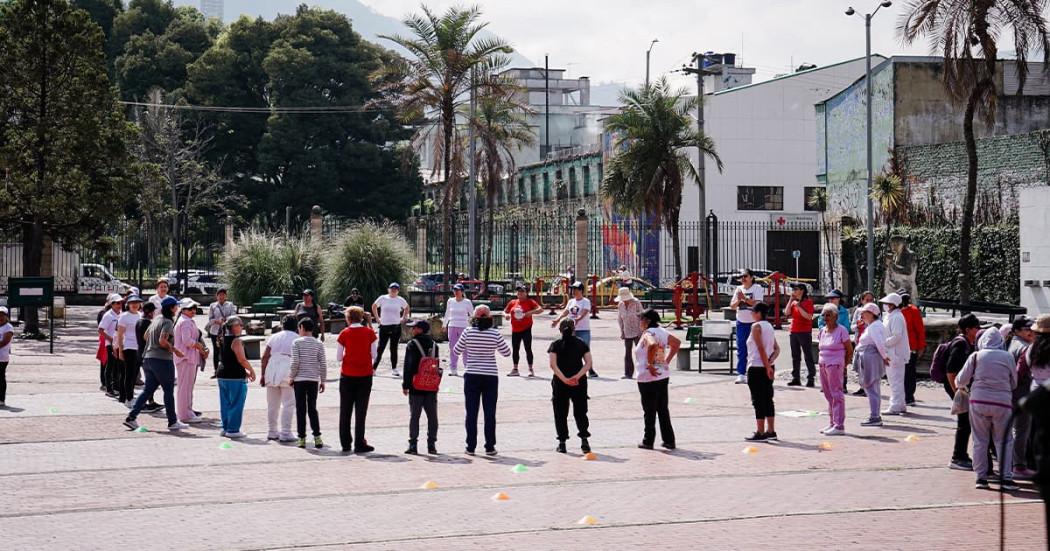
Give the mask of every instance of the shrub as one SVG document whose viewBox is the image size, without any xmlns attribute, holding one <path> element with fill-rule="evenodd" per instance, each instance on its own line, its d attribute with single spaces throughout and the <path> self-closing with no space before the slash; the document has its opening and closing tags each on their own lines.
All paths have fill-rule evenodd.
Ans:
<svg viewBox="0 0 1050 551">
<path fill-rule="evenodd" d="M 256 302 L 265 295 L 297 294 L 306 288 L 314 288 L 318 285 L 322 256 L 322 248 L 308 239 L 271 234 L 256 230 L 248 230 L 237 238 L 221 263 L 232 301 L 246 306 Z"/>
<path fill-rule="evenodd" d="M 385 223 L 361 222 L 350 225 L 337 236 L 326 254 L 323 264 L 321 292 L 326 301 L 342 302 L 352 288 L 358 288 L 365 300 L 370 301 L 386 292 L 389 282 L 404 282 L 410 275 L 412 253 L 402 232 L 397 226 Z"/>
</svg>

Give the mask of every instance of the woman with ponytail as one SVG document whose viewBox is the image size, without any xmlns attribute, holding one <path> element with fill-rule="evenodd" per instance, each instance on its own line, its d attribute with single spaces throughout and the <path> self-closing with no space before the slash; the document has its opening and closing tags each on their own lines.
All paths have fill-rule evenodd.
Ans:
<svg viewBox="0 0 1050 551">
<path fill-rule="evenodd" d="M 552 400 L 558 444 L 556 451 L 560 453 L 567 453 L 565 442 L 569 437 L 567 420 L 571 401 L 573 413 L 581 442 L 581 452 L 586 453 L 591 451 L 588 440 L 590 436 L 587 412 L 587 376 L 592 360 L 588 344 L 575 336 L 575 323 L 570 319 L 563 319 L 558 327 L 562 338 L 553 342 L 548 349 L 550 366 L 554 374 L 552 382 Z"/>
</svg>

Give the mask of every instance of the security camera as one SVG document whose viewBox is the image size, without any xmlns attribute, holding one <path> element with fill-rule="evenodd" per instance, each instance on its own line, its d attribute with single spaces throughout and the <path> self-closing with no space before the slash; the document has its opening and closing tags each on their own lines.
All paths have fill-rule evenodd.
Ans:
<svg viewBox="0 0 1050 551">
<path fill-rule="evenodd" d="M 881 3 L 881 6 L 885 8 L 888 8 L 892 6 L 892 2 L 890 0 L 886 0 Z"/>
<path fill-rule="evenodd" d="M 855 14 L 855 12 L 854 8 L 850 7 L 845 11 L 845 13 L 847 16 L 851 16 Z"/>
</svg>

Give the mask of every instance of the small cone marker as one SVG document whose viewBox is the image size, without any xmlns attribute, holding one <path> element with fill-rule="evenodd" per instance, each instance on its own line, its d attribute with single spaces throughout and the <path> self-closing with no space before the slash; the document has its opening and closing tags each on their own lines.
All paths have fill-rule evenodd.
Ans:
<svg viewBox="0 0 1050 551">
<path fill-rule="evenodd" d="M 511 470 L 515 473 L 523 473 L 527 471 L 528 469 L 525 465 L 521 464 L 516 464 Z"/>
<path fill-rule="evenodd" d="M 831 443 L 826 441 L 822 441 L 818 446 L 821 451 L 830 451 L 833 447 Z"/>
<path fill-rule="evenodd" d="M 584 459 L 588 461 L 592 461 L 597 460 L 598 457 L 596 453 L 592 452 L 589 452 L 584 455 Z"/>
<path fill-rule="evenodd" d="M 692 404 L 694 403 L 694 399 L 692 397 L 688 397 L 684 399 L 684 404 Z"/>
<path fill-rule="evenodd" d="M 599 524 L 599 520 L 595 517 L 590 515 L 586 515 L 576 522 L 579 525 L 593 526 Z"/>
<path fill-rule="evenodd" d="M 227 442 L 224 442 L 219 445 L 220 450 L 221 449 L 232 449 L 233 447 L 231 443 Z"/>
<path fill-rule="evenodd" d="M 438 489 L 439 487 L 437 483 L 431 480 L 429 480 L 422 484 L 421 489 L 428 490 Z"/>
<path fill-rule="evenodd" d="M 58 408 L 54 407 L 51 407 L 47 409 L 50 414 L 56 414 L 59 412 Z"/>
<path fill-rule="evenodd" d="M 497 501 L 506 501 L 510 499 L 509 495 L 503 492 L 500 492 L 492 496 L 492 500 Z"/>
<path fill-rule="evenodd" d="M 754 454 L 758 452 L 759 450 L 757 447 L 753 446 L 748 446 L 748 447 L 743 448 L 742 453 L 747 454 Z"/>
<path fill-rule="evenodd" d="M 145 426 L 141 426 L 136 429 L 135 428 L 135 432 L 141 433 L 145 433 L 149 431 L 148 430 Z"/>
<path fill-rule="evenodd" d="M 905 439 L 906 442 L 915 442 L 919 441 L 919 437 L 913 434 L 908 436 Z"/>
</svg>

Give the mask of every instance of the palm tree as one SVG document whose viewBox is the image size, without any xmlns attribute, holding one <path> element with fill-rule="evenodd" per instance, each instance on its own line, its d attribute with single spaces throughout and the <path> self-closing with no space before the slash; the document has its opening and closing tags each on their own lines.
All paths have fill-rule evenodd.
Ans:
<svg viewBox="0 0 1050 551">
<path fill-rule="evenodd" d="M 971 271 L 970 254 L 977 185 L 978 156 L 974 131 L 974 118 L 979 110 L 989 127 L 994 121 L 998 92 L 996 85 L 998 42 L 1001 37 L 1013 36 L 1018 78 L 1018 95 L 1022 91 L 1028 72 L 1028 57 L 1030 53 L 1042 54 L 1045 71 L 1050 68 L 1050 43 L 1047 36 L 1047 22 L 1042 14 L 1046 0 L 909 0 L 897 29 L 904 43 L 909 44 L 920 38 L 929 39 L 934 52 L 942 51 L 944 59 L 944 86 L 950 97 L 957 102 L 965 102 L 964 137 L 968 160 L 967 185 L 962 214 L 959 257 L 960 304 L 969 304 L 971 292 Z"/>
<path fill-rule="evenodd" d="M 513 49 L 500 38 L 480 38 L 479 34 L 488 24 L 480 21 L 482 11 L 476 6 L 466 8 L 452 7 L 439 16 L 423 4 L 422 15 L 410 15 L 403 22 L 411 32 L 411 36 L 393 35 L 380 35 L 407 50 L 416 58 L 407 63 L 397 106 L 403 120 L 424 121 L 416 143 L 423 143 L 418 138 L 433 133 L 435 150 L 433 174 L 442 173 L 444 182 L 442 206 L 444 216 L 443 235 L 444 278 L 447 283 L 454 272 L 451 238 L 453 211 L 459 197 L 463 171 L 461 141 L 456 134 L 456 112 L 467 98 L 471 83 L 470 75 L 472 70 L 484 71 L 504 63 L 502 54 L 512 53 Z"/>
<path fill-rule="evenodd" d="M 720 173 L 724 165 L 716 152 L 713 140 L 694 128 L 691 115 L 697 107 L 698 98 L 688 98 L 685 89 L 672 90 L 665 77 L 637 90 L 624 90 L 621 94 L 622 111 L 607 118 L 606 129 L 618 136 L 614 147 L 619 151 L 612 161 L 601 187 L 601 195 L 623 214 L 650 216 L 654 229 L 665 228 L 671 235 L 677 280 L 682 278 L 679 229 L 682 194 L 686 175 L 699 182 L 699 177 L 686 152 L 686 148 L 697 148 L 714 161 Z"/>
<path fill-rule="evenodd" d="M 879 173 L 873 180 L 871 198 L 878 207 L 882 218 L 886 226 L 885 237 L 888 245 L 893 222 L 901 217 L 907 204 L 907 194 L 902 179 L 896 174 Z"/>
<path fill-rule="evenodd" d="M 807 200 L 807 205 L 810 209 L 818 211 L 820 214 L 821 226 L 826 247 L 826 252 L 828 264 L 828 272 L 830 280 L 830 289 L 836 288 L 835 277 L 834 257 L 830 237 L 830 233 L 825 214 L 827 209 L 828 197 L 827 188 L 821 187 L 813 190 Z"/>
<path fill-rule="evenodd" d="M 475 165 L 483 168 L 483 188 L 485 193 L 488 224 L 488 246 L 484 263 L 483 289 L 487 290 L 491 267 L 494 242 L 494 222 L 495 202 L 504 177 L 513 173 L 515 169 L 513 155 L 515 150 L 534 145 L 536 140 L 535 134 L 525 119 L 532 111 L 523 99 L 522 90 L 513 80 L 497 75 L 489 75 L 478 84 L 476 95 L 476 111 L 467 117 L 479 145 L 475 157 Z"/>
</svg>

